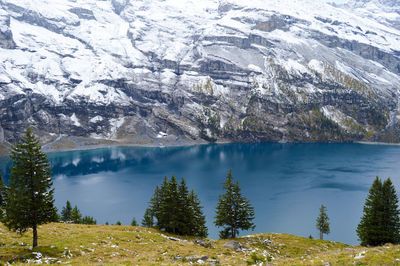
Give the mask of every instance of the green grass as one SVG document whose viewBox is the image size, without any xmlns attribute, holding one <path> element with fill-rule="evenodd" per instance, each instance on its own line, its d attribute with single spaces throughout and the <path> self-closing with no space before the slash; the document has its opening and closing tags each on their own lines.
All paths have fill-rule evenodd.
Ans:
<svg viewBox="0 0 400 266">
<path fill-rule="evenodd" d="M 166 238 L 167 234 L 154 229 L 128 226 L 79 225 L 56 223 L 39 226 L 39 246 L 31 250 L 32 232 L 29 231 L 22 235 L 7 230 L 4 226 L 0 224 L 0 265 L 8 262 L 15 263 L 34 263 L 29 260 L 37 260 L 38 252 L 42 255 L 41 262 L 79 264 L 110 264 L 171 265 L 195 263 L 192 258 L 206 256 L 210 259 L 206 263 L 218 261 L 222 264 L 230 264 L 228 265 L 271 263 L 275 265 L 322 265 L 327 262 L 333 265 L 347 265 L 351 264 L 360 265 L 395 265 L 400 264 L 400 246 L 388 245 L 381 247 L 368 248 L 348 245 L 342 243 L 305 238 L 286 234 L 255 234 L 235 239 L 242 245 L 243 249 L 239 251 L 222 246 L 229 240 L 209 240 L 209 244 L 204 247 L 193 243 L 194 237 L 187 238 L 174 235 L 184 241 L 174 241 Z M 363 255 L 356 257 L 364 251 Z"/>
</svg>

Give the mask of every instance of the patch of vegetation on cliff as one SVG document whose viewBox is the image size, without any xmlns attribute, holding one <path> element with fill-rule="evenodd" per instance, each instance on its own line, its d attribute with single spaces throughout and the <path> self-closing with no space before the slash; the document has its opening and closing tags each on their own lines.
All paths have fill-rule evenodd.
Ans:
<svg viewBox="0 0 400 266">
<path fill-rule="evenodd" d="M 325 116 L 319 109 L 315 108 L 309 112 L 302 115 L 300 119 L 299 123 L 301 123 L 304 129 L 309 135 L 310 138 L 314 141 L 321 141 L 330 142 L 328 141 L 335 142 L 344 141 L 345 137 L 345 133 L 338 124 Z"/>
<path fill-rule="evenodd" d="M 220 133 L 220 124 L 221 118 L 219 110 L 213 110 L 212 108 L 208 107 L 203 107 L 203 112 L 199 115 L 198 120 L 199 125 L 200 135 L 201 138 L 206 140 L 212 142 L 216 141 Z"/>
</svg>

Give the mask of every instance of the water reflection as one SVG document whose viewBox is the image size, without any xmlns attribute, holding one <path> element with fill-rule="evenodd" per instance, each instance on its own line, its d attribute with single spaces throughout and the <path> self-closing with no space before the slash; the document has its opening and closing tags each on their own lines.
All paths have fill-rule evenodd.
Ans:
<svg viewBox="0 0 400 266">
<path fill-rule="evenodd" d="M 233 168 L 233 174 L 239 181 L 244 193 L 254 205 L 256 213 L 256 232 L 284 232 L 307 236 L 312 233 L 316 237 L 315 221 L 320 204 L 326 205 L 331 219 L 331 233 L 328 239 L 351 243 L 357 243 L 355 229 L 362 213 L 362 207 L 369 187 L 376 175 L 383 177 L 391 177 L 398 191 L 400 191 L 398 175 L 399 171 L 400 147 L 352 144 L 290 144 L 265 143 L 261 144 L 233 144 L 162 148 L 119 148 L 53 153 L 49 154 L 53 172 L 57 208 L 61 208 L 67 200 L 78 205 L 85 214 L 93 216 L 101 223 L 121 221 L 128 225 L 133 217 L 140 221 L 155 186 L 161 183 L 164 176 L 176 175 L 179 179 L 184 176 L 189 187 L 195 189 L 203 204 L 211 237 L 217 238 L 218 230 L 212 224 L 218 197 L 221 192 L 221 184 L 224 180 L 229 168 Z M 2 158 L 0 162 L 0 170 L 7 175 L 10 162 Z"/>
</svg>

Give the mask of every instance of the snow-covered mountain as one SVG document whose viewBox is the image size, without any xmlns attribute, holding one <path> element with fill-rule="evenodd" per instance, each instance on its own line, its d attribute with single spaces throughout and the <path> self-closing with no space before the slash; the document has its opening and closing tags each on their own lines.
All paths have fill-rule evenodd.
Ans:
<svg viewBox="0 0 400 266">
<path fill-rule="evenodd" d="M 351 1 L 344 5 L 329 4 L 315 0 L 101 0 L 0 0 L 0 141 L 13 143 L 27 126 L 31 126 L 41 135 L 43 142 L 60 143 L 60 148 L 78 144 L 94 144 L 115 141 L 140 144 L 175 144 L 197 141 L 336 141 L 367 140 L 399 142 L 400 116 L 399 108 L 400 70 L 400 5 L 398 0 Z"/>
</svg>

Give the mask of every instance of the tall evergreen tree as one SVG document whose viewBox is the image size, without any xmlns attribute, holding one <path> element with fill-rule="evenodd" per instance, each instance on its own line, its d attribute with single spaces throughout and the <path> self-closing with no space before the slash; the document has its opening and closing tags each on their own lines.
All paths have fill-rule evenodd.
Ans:
<svg viewBox="0 0 400 266">
<path fill-rule="evenodd" d="M 383 199 L 384 212 L 383 221 L 385 232 L 383 236 L 383 242 L 387 243 L 400 244 L 400 216 L 399 218 L 400 212 L 398 206 L 399 201 L 397 195 L 396 191 L 392 182 L 390 178 L 387 178 L 383 183 L 382 189 L 384 198 Z"/>
<path fill-rule="evenodd" d="M 390 179 L 388 179 L 383 182 L 377 176 L 369 191 L 369 193 L 364 206 L 364 214 L 357 228 L 357 233 L 361 242 L 361 245 L 366 246 L 376 246 L 383 245 L 387 243 L 391 243 L 396 244 L 400 243 L 400 225 L 398 203 L 398 198 L 394 187 Z"/>
<path fill-rule="evenodd" d="M 80 211 L 76 205 L 75 206 L 72 210 L 71 213 L 71 221 L 76 224 L 78 224 L 82 223 L 82 215 Z"/>
<path fill-rule="evenodd" d="M 323 240 L 323 234 L 328 234 L 330 233 L 330 229 L 329 218 L 326 211 L 326 206 L 322 205 L 321 205 L 320 209 L 320 213 L 316 221 L 316 226 L 320 233 L 320 239 Z"/>
<path fill-rule="evenodd" d="M 97 223 L 97 221 L 93 218 L 95 217 L 89 216 L 84 216 L 81 221 L 82 224 L 92 225 L 96 225 Z"/>
<path fill-rule="evenodd" d="M 225 193 L 219 196 L 219 201 L 218 203 L 216 216 L 214 222 L 216 226 L 221 227 L 225 227 L 220 233 L 220 238 L 235 238 L 238 234 L 240 229 L 243 230 L 247 230 L 251 229 L 254 230 L 255 226 L 252 221 L 254 218 L 254 209 L 246 198 L 242 196 L 240 187 L 238 182 L 234 183 L 233 177 L 230 170 L 223 185 Z"/>
<path fill-rule="evenodd" d="M 155 227 L 159 229 L 161 229 L 160 224 L 161 226 L 161 221 L 160 204 L 162 196 L 162 194 L 161 190 L 157 185 L 150 201 L 150 204 L 149 209 L 151 213 L 152 216 L 155 217 L 157 222 L 155 223 Z M 166 176 L 164 179 L 164 182 L 166 182 Z"/>
<path fill-rule="evenodd" d="M 4 209 L 6 204 L 7 188 L 5 185 L 4 180 L 0 172 L 0 221 L 4 216 L 5 209 L 4 211 Z"/>
<path fill-rule="evenodd" d="M 192 190 L 190 194 L 188 196 L 188 205 L 187 216 L 189 217 L 188 221 L 189 235 L 201 237 L 207 237 L 208 233 L 208 230 L 205 224 L 206 224 L 206 220 L 202 210 L 202 206 L 200 205 L 200 201 L 198 197 L 194 192 L 194 190 Z"/>
<path fill-rule="evenodd" d="M 154 225 L 154 217 L 151 209 L 149 208 L 148 207 L 145 211 L 144 216 L 141 223 L 143 227 L 145 227 L 152 228 Z"/>
<path fill-rule="evenodd" d="M 178 184 L 176 180 L 175 176 L 172 176 L 170 182 L 168 183 L 167 190 L 164 197 L 164 201 L 160 204 L 162 204 L 162 211 L 168 218 L 167 217 L 166 229 L 167 231 L 175 234 L 177 233 L 177 229 L 179 225 L 179 212 L 178 189 Z"/>
<path fill-rule="evenodd" d="M 142 221 L 142 225 L 150 227 L 155 226 L 160 229 L 170 233 L 183 235 L 206 236 L 207 234 L 207 229 L 205 225 L 205 218 L 203 214 L 199 199 L 193 191 L 189 194 L 184 178 L 182 179 L 179 186 L 176 179 L 173 175 L 169 181 L 165 176 L 162 186 L 160 188 L 157 186 L 151 199 L 149 208 L 147 208 L 144 217 Z M 153 217 L 156 221 L 154 222 Z"/>
<path fill-rule="evenodd" d="M 61 217 L 62 221 L 66 222 L 67 221 L 71 221 L 72 219 L 71 220 L 72 208 L 71 204 L 68 200 L 66 203 L 66 206 L 64 206 L 61 212 Z"/>
<path fill-rule="evenodd" d="M 57 220 L 57 211 L 54 205 L 52 182 L 50 165 L 47 158 L 46 154 L 42 152 L 39 144 L 39 140 L 35 138 L 30 128 L 28 128 L 25 135 L 22 137 L 22 141 L 12 148 L 10 157 L 12 162 L 9 184 L 7 191 L 7 202 L 5 207 L 6 213 L 4 220 L 3 218 L 4 223 L 9 229 L 23 233 L 29 228 L 33 228 L 33 247 L 37 247 L 37 226 L 43 224 Z"/>
<path fill-rule="evenodd" d="M 163 229 L 167 231 L 169 231 L 170 226 L 169 223 L 171 215 L 169 211 L 171 209 L 169 208 L 170 204 L 166 202 L 169 197 L 168 195 L 170 190 L 170 185 L 167 177 L 165 175 L 163 182 L 163 183 L 159 189 L 157 191 L 157 186 L 153 197 L 151 201 L 151 204 L 154 215 L 155 216 L 157 220 L 156 227 L 159 229 Z M 170 198 L 169 201 L 170 203 Z"/>
<path fill-rule="evenodd" d="M 133 217 L 131 224 L 131 226 L 138 226 L 138 224 L 135 218 Z"/>
<path fill-rule="evenodd" d="M 190 222 L 193 217 L 191 217 L 189 200 L 189 194 L 188 189 L 185 181 L 182 177 L 178 190 L 177 205 L 177 217 L 178 221 L 177 225 L 181 234 L 184 235 L 191 235 L 191 226 Z"/>
</svg>

